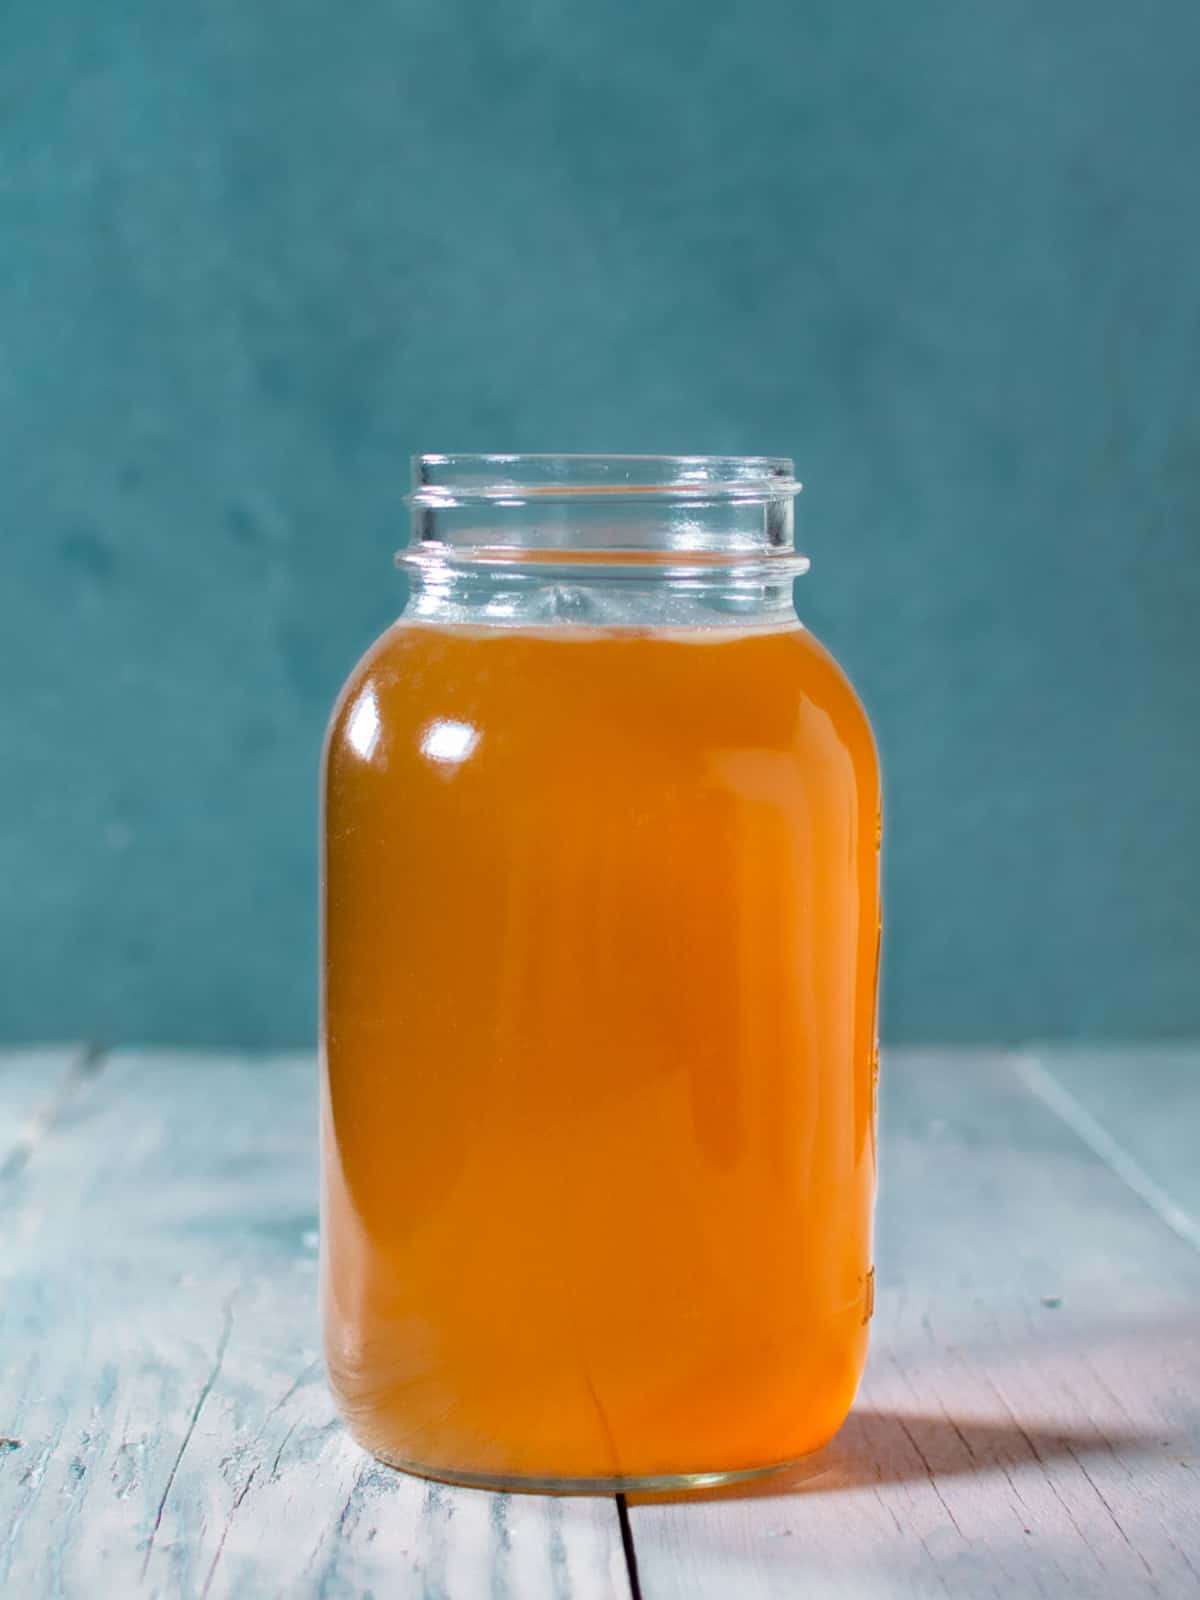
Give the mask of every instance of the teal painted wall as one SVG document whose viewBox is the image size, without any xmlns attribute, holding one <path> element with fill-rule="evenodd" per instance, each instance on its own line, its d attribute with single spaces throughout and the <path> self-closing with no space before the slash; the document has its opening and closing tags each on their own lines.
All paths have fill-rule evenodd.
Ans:
<svg viewBox="0 0 1200 1600">
<path fill-rule="evenodd" d="M 0 56 L 0 745 L 1 1035 L 263 1044 L 308 1039 L 314 1027 L 315 772 L 325 710 L 357 652 L 396 610 L 407 454 L 422 448 L 742 451 L 794 453 L 805 481 L 803 613 L 847 664 L 873 712 L 887 771 L 886 1033 L 895 1040 L 1200 1032 L 1200 220 L 1200 9 L 1190 0 L 1015 0 L 1002 4 L 565 3 L 449 0 L 209 0 L 204 6 L 8 0 Z"/>
</svg>

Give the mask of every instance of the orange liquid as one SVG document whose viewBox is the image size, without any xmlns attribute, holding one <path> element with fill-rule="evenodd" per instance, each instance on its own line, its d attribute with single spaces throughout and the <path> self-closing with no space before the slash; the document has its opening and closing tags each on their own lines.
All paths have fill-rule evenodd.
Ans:
<svg viewBox="0 0 1200 1600">
<path fill-rule="evenodd" d="M 847 1414 L 865 1357 L 875 1160 L 874 1105 L 879 786 L 873 738 L 841 670 L 807 632 L 477 629 L 399 624 L 375 644 L 348 684 L 330 729 L 326 766 L 323 1162 L 323 1310 L 329 1378 L 355 1437 L 380 1457 L 448 1477 L 627 1478 L 744 1470 L 792 1460 L 826 1442 Z"/>
</svg>

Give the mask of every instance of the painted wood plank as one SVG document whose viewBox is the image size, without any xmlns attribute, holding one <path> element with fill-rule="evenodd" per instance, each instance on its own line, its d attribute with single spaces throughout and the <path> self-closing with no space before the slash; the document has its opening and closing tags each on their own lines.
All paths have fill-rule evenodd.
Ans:
<svg viewBox="0 0 1200 1600">
<path fill-rule="evenodd" d="M 117 1054 L 80 1084 L 70 1107 L 25 1165 L 0 1238 L 0 1434 L 12 1442 L 0 1449 L 0 1590 L 29 1597 L 91 1593 L 208 1597 L 286 1595 L 609 1597 L 630 1594 L 613 1500 L 514 1498 L 428 1484 L 376 1465 L 345 1436 L 324 1385 L 316 1331 L 315 1069 L 311 1058 L 266 1061 Z"/>
<path fill-rule="evenodd" d="M 851 1419 L 829 1449 L 786 1478 L 684 1501 L 646 1497 L 630 1506 L 641 1584 L 645 1600 L 755 1600 L 812 1593 L 866 1600 L 925 1595 L 1119 1597 L 1200 1593 L 1200 1255 L 1158 1218 L 1071 1128 L 1028 1090 L 1015 1057 L 947 1052 L 892 1054 L 885 1063 L 883 1160 L 876 1316 L 868 1375 Z M 1179 1092 L 1174 1077 L 1164 1075 L 1163 1098 Z"/>
<path fill-rule="evenodd" d="M 1196 1152 L 1200 1131 L 1200 1046 L 1160 1042 L 1132 1046 L 1062 1046 L 1025 1052 L 1019 1069 L 1028 1087 L 1109 1165 L 1179 1234 L 1200 1249 L 1200 1161 Z"/>
</svg>

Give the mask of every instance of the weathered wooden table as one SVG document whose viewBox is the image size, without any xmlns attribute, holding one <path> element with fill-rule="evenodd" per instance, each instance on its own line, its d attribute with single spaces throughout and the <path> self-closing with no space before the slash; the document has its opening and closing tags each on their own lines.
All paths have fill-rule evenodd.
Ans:
<svg viewBox="0 0 1200 1600">
<path fill-rule="evenodd" d="M 0 1592 L 17 1596 L 482 1596 L 736 1600 L 772 1596 L 1200 1596 L 1200 1049 L 1150 1047 L 1124 1051 L 894 1053 L 885 1060 L 883 1164 L 873 1356 L 854 1414 L 832 1447 L 794 1476 L 686 1499 L 550 1499 L 451 1489 L 396 1474 L 365 1457 L 342 1432 L 324 1385 L 315 1329 L 315 1077 L 312 1061 L 49 1051 L 0 1056 Z"/>
</svg>

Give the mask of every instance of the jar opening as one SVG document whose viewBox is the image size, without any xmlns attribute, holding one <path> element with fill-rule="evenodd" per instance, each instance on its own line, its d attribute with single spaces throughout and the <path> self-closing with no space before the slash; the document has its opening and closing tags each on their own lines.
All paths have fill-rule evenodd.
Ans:
<svg viewBox="0 0 1200 1600">
<path fill-rule="evenodd" d="M 800 489 L 791 460 L 779 457 L 504 454 L 424 454 L 413 458 L 413 544 L 398 559 L 407 567 L 421 569 L 444 563 L 475 566 L 555 559 L 565 566 L 648 567 L 765 565 L 777 576 L 802 573 L 809 565 L 794 547 L 793 502 Z"/>
<path fill-rule="evenodd" d="M 479 502 L 508 504 L 596 496 L 625 496 L 635 499 L 731 500 L 756 501 L 793 498 L 800 490 L 790 458 L 773 457 L 552 454 L 424 454 L 413 457 L 413 485 L 410 503 L 415 507 L 446 508 Z"/>
</svg>

